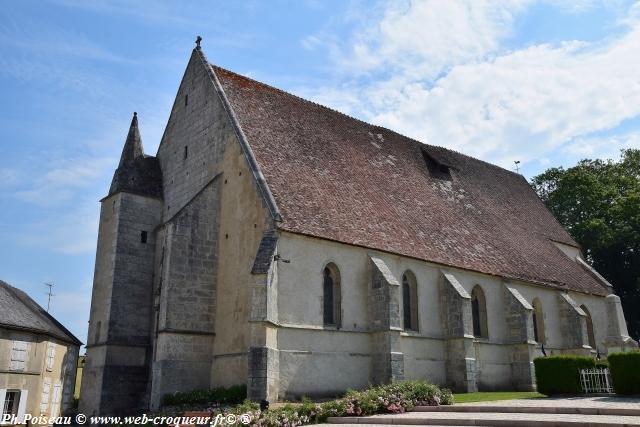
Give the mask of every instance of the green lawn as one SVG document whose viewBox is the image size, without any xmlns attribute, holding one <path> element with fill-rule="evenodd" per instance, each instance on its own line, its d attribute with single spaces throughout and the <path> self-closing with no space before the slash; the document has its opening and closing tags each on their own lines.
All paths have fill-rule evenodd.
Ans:
<svg viewBox="0 0 640 427">
<path fill-rule="evenodd" d="M 476 392 L 474 393 L 466 393 L 454 394 L 454 403 L 459 403 L 482 402 L 503 400 L 537 398 L 542 398 L 547 396 L 536 392 Z"/>
</svg>

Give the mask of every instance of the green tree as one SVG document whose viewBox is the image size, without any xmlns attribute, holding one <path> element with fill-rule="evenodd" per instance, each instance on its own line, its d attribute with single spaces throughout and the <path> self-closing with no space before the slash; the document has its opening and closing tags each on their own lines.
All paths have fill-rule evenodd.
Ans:
<svg viewBox="0 0 640 427">
<path fill-rule="evenodd" d="M 533 178 L 531 184 L 539 196 L 559 221 L 582 247 L 588 262 L 613 285 L 622 302 L 630 335 L 636 339 L 640 338 L 640 149 L 628 149 L 621 152 L 620 161 L 583 160 L 571 168 L 552 168 Z"/>
</svg>

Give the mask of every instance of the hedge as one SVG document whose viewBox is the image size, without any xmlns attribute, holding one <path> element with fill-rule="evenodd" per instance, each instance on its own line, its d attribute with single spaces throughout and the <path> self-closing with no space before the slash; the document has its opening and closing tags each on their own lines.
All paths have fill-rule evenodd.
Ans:
<svg viewBox="0 0 640 427">
<path fill-rule="evenodd" d="M 227 405 L 239 404 L 246 398 L 247 394 L 246 385 L 238 385 L 227 388 L 221 387 L 208 390 L 195 390 L 187 392 L 177 392 L 173 394 L 167 394 L 163 396 L 162 406 L 193 404 L 206 404 L 210 403 L 214 404 Z"/>
<path fill-rule="evenodd" d="M 535 372 L 538 392 L 548 395 L 561 394 L 578 394 L 582 392 L 580 381 L 580 369 L 593 369 L 596 365 L 596 360 L 590 357 L 580 356 L 563 355 L 559 356 L 539 357 L 534 359 Z"/>
<path fill-rule="evenodd" d="M 611 374 L 614 391 L 618 394 L 640 394 L 640 352 L 613 353 L 608 356 L 609 366 Z"/>
</svg>

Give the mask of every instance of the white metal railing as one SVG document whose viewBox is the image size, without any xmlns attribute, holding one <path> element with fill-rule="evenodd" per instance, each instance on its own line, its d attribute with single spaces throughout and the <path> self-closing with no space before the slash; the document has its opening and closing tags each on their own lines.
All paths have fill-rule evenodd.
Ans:
<svg viewBox="0 0 640 427">
<path fill-rule="evenodd" d="M 580 381 L 582 389 L 584 393 L 613 393 L 611 382 L 610 373 L 608 368 L 598 368 L 594 369 L 582 369 L 580 372 Z"/>
</svg>

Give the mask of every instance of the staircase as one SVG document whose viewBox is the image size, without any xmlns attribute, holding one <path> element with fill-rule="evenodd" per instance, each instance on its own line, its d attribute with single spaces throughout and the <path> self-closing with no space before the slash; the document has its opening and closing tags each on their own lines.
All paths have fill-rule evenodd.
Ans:
<svg viewBox="0 0 640 427">
<path fill-rule="evenodd" d="M 442 426 L 461 426 L 558 427 L 586 426 L 591 427 L 628 426 L 640 426 L 640 404 L 617 405 L 604 401 L 600 404 L 588 406 L 578 404 L 572 404 L 569 399 L 563 399 L 562 403 L 556 406 L 535 404 L 535 401 L 528 401 L 524 404 L 518 405 L 496 403 L 489 405 L 475 405 L 471 404 L 433 407 L 417 407 L 411 412 L 403 414 L 393 414 L 364 417 L 335 417 L 329 418 L 328 422 L 336 426 L 344 426 L 356 424 L 363 425 L 419 425 Z"/>
</svg>

